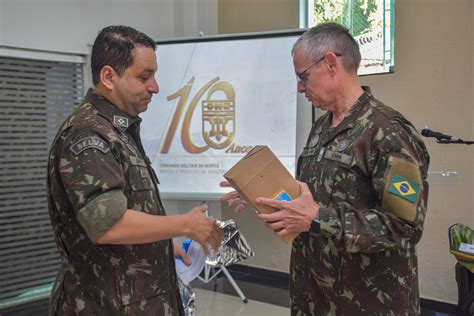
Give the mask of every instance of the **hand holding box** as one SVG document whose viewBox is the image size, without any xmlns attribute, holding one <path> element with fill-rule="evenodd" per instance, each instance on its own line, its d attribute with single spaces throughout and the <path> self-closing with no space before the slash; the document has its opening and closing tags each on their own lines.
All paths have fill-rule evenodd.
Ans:
<svg viewBox="0 0 474 316">
<path fill-rule="evenodd" d="M 275 212 L 276 209 L 266 205 L 258 204 L 254 201 L 259 197 L 263 197 L 291 201 L 300 195 L 300 187 L 294 178 L 282 164 L 270 149 L 266 146 L 255 146 L 253 149 L 228 171 L 224 174 L 224 178 L 233 186 L 248 203 L 258 211 L 265 214 Z M 282 239 L 289 245 L 298 234 L 294 233 L 286 236 Z"/>
</svg>

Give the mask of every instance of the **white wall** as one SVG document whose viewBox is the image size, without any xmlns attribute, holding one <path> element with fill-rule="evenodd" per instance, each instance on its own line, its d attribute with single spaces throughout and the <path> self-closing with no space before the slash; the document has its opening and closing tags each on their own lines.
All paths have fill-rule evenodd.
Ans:
<svg viewBox="0 0 474 316">
<path fill-rule="evenodd" d="M 89 47 L 100 29 L 110 24 L 122 24 L 134 27 L 146 33 L 156 40 L 167 38 L 196 36 L 197 32 L 202 31 L 206 34 L 217 34 L 217 0 L 69 0 L 0 0 L 0 45 L 42 50 L 82 54 L 89 54 Z"/>
<path fill-rule="evenodd" d="M 89 61 L 89 55 L 92 44 L 100 29 L 106 26 L 121 24 L 131 26 L 147 34 L 154 39 L 158 40 L 180 37 L 192 37 L 201 32 L 207 35 L 213 35 L 217 33 L 217 0 L 0 0 L 0 45 L 21 48 L 87 55 L 87 63 L 84 68 L 84 85 L 86 89 L 92 85 Z"/>
<path fill-rule="evenodd" d="M 197 33 L 202 32 L 202 35 L 213 35 L 217 34 L 217 0 L 173 0 L 175 16 L 174 23 L 174 33 L 171 37 L 193 37 L 197 35 Z"/>
<path fill-rule="evenodd" d="M 375 97 L 403 113 L 418 128 L 428 125 L 432 129 L 467 140 L 474 140 L 473 117 L 474 113 L 473 74 L 474 39 L 473 34 L 474 2 L 470 0 L 397 0 L 395 4 L 396 19 L 395 24 L 395 73 L 388 75 L 362 77 L 362 83 L 371 86 Z M 447 231 L 449 226 L 456 223 L 464 223 L 474 228 L 474 146 L 437 144 L 434 139 L 424 139 L 431 157 L 429 172 L 454 171 L 458 173 L 457 177 L 444 177 L 431 173 L 428 177 L 430 188 L 427 214 L 422 238 L 418 246 L 420 291 L 423 298 L 456 303 L 458 295 L 454 268 L 456 260 L 449 252 L 449 247 Z"/>
</svg>

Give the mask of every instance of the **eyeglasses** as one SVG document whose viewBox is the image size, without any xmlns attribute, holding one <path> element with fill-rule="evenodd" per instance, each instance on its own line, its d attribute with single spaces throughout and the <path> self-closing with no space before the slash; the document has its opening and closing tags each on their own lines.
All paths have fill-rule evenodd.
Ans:
<svg viewBox="0 0 474 316">
<path fill-rule="evenodd" d="M 306 73 L 313 67 L 325 59 L 326 55 L 325 53 L 323 56 L 311 65 L 304 70 L 304 71 L 299 74 L 296 74 L 297 81 L 300 82 L 306 83 L 307 78 L 306 77 Z M 334 53 L 336 57 L 339 57 L 343 55 L 340 53 Z"/>
</svg>

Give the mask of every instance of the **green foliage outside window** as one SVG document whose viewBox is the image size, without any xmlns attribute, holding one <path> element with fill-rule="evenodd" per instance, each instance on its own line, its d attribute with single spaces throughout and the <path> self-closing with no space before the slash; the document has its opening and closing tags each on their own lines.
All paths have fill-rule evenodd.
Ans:
<svg viewBox="0 0 474 316">
<path fill-rule="evenodd" d="M 361 50 L 362 58 L 361 66 L 359 70 L 359 74 L 367 74 L 393 71 L 393 38 L 394 0 L 308 0 L 308 27 L 327 22 L 335 22 L 344 25 L 358 41 Z"/>
<path fill-rule="evenodd" d="M 360 35 L 374 30 L 378 27 L 382 27 L 382 13 L 381 15 L 382 6 L 378 5 L 376 0 L 319 0 L 314 2 L 314 16 L 315 20 L 328 22 L 331 21 L 347 26 L 354 36 Z"/>
</svg>

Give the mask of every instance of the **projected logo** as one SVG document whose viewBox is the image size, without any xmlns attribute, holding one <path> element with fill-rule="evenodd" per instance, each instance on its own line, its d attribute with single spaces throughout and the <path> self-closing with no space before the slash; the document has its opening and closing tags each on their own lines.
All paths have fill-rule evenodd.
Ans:
<svg viewBox="0 0 474 316">
<path fill-rule="evenodd" d="M 181 132 L 181 141 L 182 145 L 187 152 L 194 154 L 202 153 L 210 148 L 219 149 L 228 148 L 225 152 L 240 153 L 250 152 L 251 146 L 236 146 L 233 142 L 235 134 L 235 91 L 232 85 L 226 81 L 219 81 L 219 77 L 216 77 L 207 83 L 193 96 L 192 100 L 188 103 L 190 92 L 194 83 L 195 78 L 193 76 L 184 87 L 167 97 L 168 101 L 178 99 L 177 105 L 160 151 L 161 154 L 167 154 L 171 145 L 180 121 L 185 111 Z M 202 116 L 201 118 L 202 138 L 206 145 L 201 146 L 193 142 L 191 135 L 191 120 L 200 100 Z"/>
<path fill-rule="evenodd" d="M 229 146 L 233 139 L 235 134 L 235 93 L 233 87 L 227 82 L 223 81 L 217 83 L 211 87 L 207 94 L 207 99 L 202 101 L 202 134 L 206 143 L 213 148 L 217 149 L 221 149 Z M 215 91 L 222 91 L 225 95 L 227 99 L 211 99 Z"/>
</svg>

